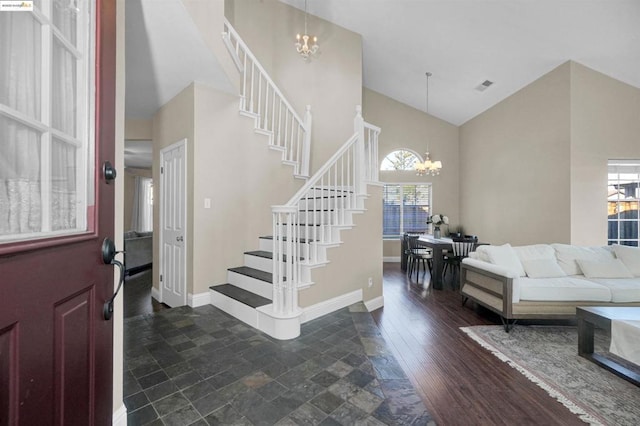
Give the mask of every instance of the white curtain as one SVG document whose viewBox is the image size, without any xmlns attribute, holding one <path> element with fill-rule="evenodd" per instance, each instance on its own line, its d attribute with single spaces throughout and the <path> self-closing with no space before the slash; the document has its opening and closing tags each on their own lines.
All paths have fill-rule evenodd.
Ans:
<svg viewBox="0 0 640 426">
<path fill-rule="evenodd" d="M 16 120 L 16 116 L 23 115 L 47 128 L 54 127 L 72 137 L 76 137 L 77 105 L 76 91 L 77 81 L 76 59 L 53 37 L 51 60 L 43 53 L 41 43 L 41 24 L 28 12 L 0 12 L 0 103 L 9 108 L 7 114 L 0 113 L 0 236 L 73 228 L 76 226 L 76 147 L 61 140 L 51 138 L 46 130 L 44 134 L 27 124 Z M 52 79 L 51 100 L 51 122 L 43 122 L 41 99 L 41 70 L 43 66 L 51 68 Z M 64 28 L 75 25 L 75 14 L 62 12 L 57 19 L 57 25 Z M 43 206 L 42 179 L 52 183 L 47 189 L 48 205 Z M 50 158 L 41 158 L 43 150 L 43 141 L 47 141 Z M 51 175 L 42 177 L 42 164 L 49 164 Z M 43 229 L 43 224 L 48 224 L 48 229 Z"/>
<path fill-rule="evenodd" d="M 153 207 L 152 198 L 153 192 L 152 179 L 136 176 L 134 184 L 134 192 L 132 214 L 132 229 L 138 232 L 149 232 L 153 230 Z"/>
</svg>

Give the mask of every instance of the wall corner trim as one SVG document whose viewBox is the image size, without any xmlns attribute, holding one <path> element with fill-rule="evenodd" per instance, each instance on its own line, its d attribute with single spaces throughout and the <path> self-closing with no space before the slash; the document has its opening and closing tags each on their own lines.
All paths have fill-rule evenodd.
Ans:
<svg viewBox="0 0 640 426">
<path fill-rule="evenodd" d="M 367 301 L 364 302 L 364 303 L 368 311 L 371 312 L 384 306 L 384 300 L 383 296 L 379 296 Z"/>
<path fill-rule="evenodd" d="M 203 293 L 193 294 L 189 293 L 187 297 L 188 301 L 188 305 L 193 308 L 211 304 L 211 299 L 210 292 L 201 292 Z"/>
</svg>

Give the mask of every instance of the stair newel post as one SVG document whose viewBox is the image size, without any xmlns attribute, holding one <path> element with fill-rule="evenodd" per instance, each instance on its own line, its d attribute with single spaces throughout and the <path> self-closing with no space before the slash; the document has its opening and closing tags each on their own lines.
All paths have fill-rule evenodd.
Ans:
<svg viewBox="0 0 640 426">
<path fill-rule="evenodd" d="M 286 295 L 286 305 L 285 314 L 291 314 L 297 309 L 297 298 L 295 297 L 297 294 L 297 276 L 296 269 L 298 258 L 298 249 L 300 236 L 298 232 L 296 209 L 287 213 L 287 252 L 288 254 L 286 258 L 286 279 L 285 283 Z"/>
<path fill-rule="evenodd" d="M 302 146 L 302 154 L 300 172 L 300 176 L 309 176 L 310 160 L 311 130 L 312 132 L 312 121 L 311 106 L 307 105 L 305 110 L 304 121 L 304 132 Z"/>
<path fill-rule="evenodd" d="M 354 161 L 355 183 L 355 192 L 356 196 L 366 194 L 365 173 L 365 169 L 364 164 L 365 160 L 364 139 L 365 130 L 364 121 L 362 114 L 362 108 L 359 104 L 356 108 L 356 116 L 354 120 L 354 131 L 357 135 L 357 139 L 355 144 Z"/>
</svg>

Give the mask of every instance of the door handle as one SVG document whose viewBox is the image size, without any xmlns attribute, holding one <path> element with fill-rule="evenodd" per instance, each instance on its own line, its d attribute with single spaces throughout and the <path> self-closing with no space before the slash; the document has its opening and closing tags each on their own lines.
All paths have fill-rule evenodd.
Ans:
<svg viewBox="0 0 640 426">
<path fill-rule="evenodd" d="M 182 236 L 178 236 L 177 238 L 176 236 L 176 241 L 181 242 L 183 241 L 183 237 Z"/>
<path fill-rule="evenodd" d="M 110 320 L 113 315 L 113 303 L 124 281 L 124 265 L 114 257 L 119 253 L 124 253 L 124 251 L 116 251 L 115 244 L 110 238 L 104 238 L 102 246 L 102 257 L 103 263 L 118 266 L 120 271 L 120 276 L 119 283 L 115 292 L 105 303 L 103 307 L 103 315 L 105 320 Z"/>
<path fill-rule="evenodd" d="M 117 174 L 116 170 L 109 161 L 105 161 L 103 164 L 103 175 L 105 179 L 107 184 L 116 179 Z"/>
</svg>

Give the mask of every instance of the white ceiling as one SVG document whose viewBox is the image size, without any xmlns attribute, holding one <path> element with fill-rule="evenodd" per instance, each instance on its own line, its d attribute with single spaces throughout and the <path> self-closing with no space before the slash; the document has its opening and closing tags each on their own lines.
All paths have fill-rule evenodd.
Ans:
<svg viewBox="0 0 640 426">
<path fill-rule="evenodd" d="M 426 110 L 426 71 L 431 72 L 429 92 L 429 113 L 453 124 L 460 125 L 567 61 L 573 60 L 640 89 L 640 0 L 308 0 L 309 12 L 362 35 L 364 80 L 366 87 L 421 110 Z M 126 0 L 126 114 L 128 118 L 150 118 L 154 112 L 194 80 L 204 82 L 225 92 L 232 88 L 218 61 L 200 37 L 181 0 Z M 482 93 L 473 89 L 487 79 L 495 83 Z M 280 0 L 303 10 L 305 0 Z M 126 149 L 133 152 L 141 148 L 129 145 Z"/>
<path fill-rule="evenodd" d="M 573 60 L 640 89 L 640 1 L 632 0 L 308 0 L 308 12 L 363 35 L 364 83 L 366 87 L 421 110 L 426 110 L 426 71 L 433 73 L 429 81 L 429 113 L 459 126 L 568 60 Z M 486 79 L 496 83 L 481 94 L 473 89 Z M 303 10 L 305 0 L 280 0 Z M 322 38 L 318 42 L 322 50 Z"/>
</svg>

